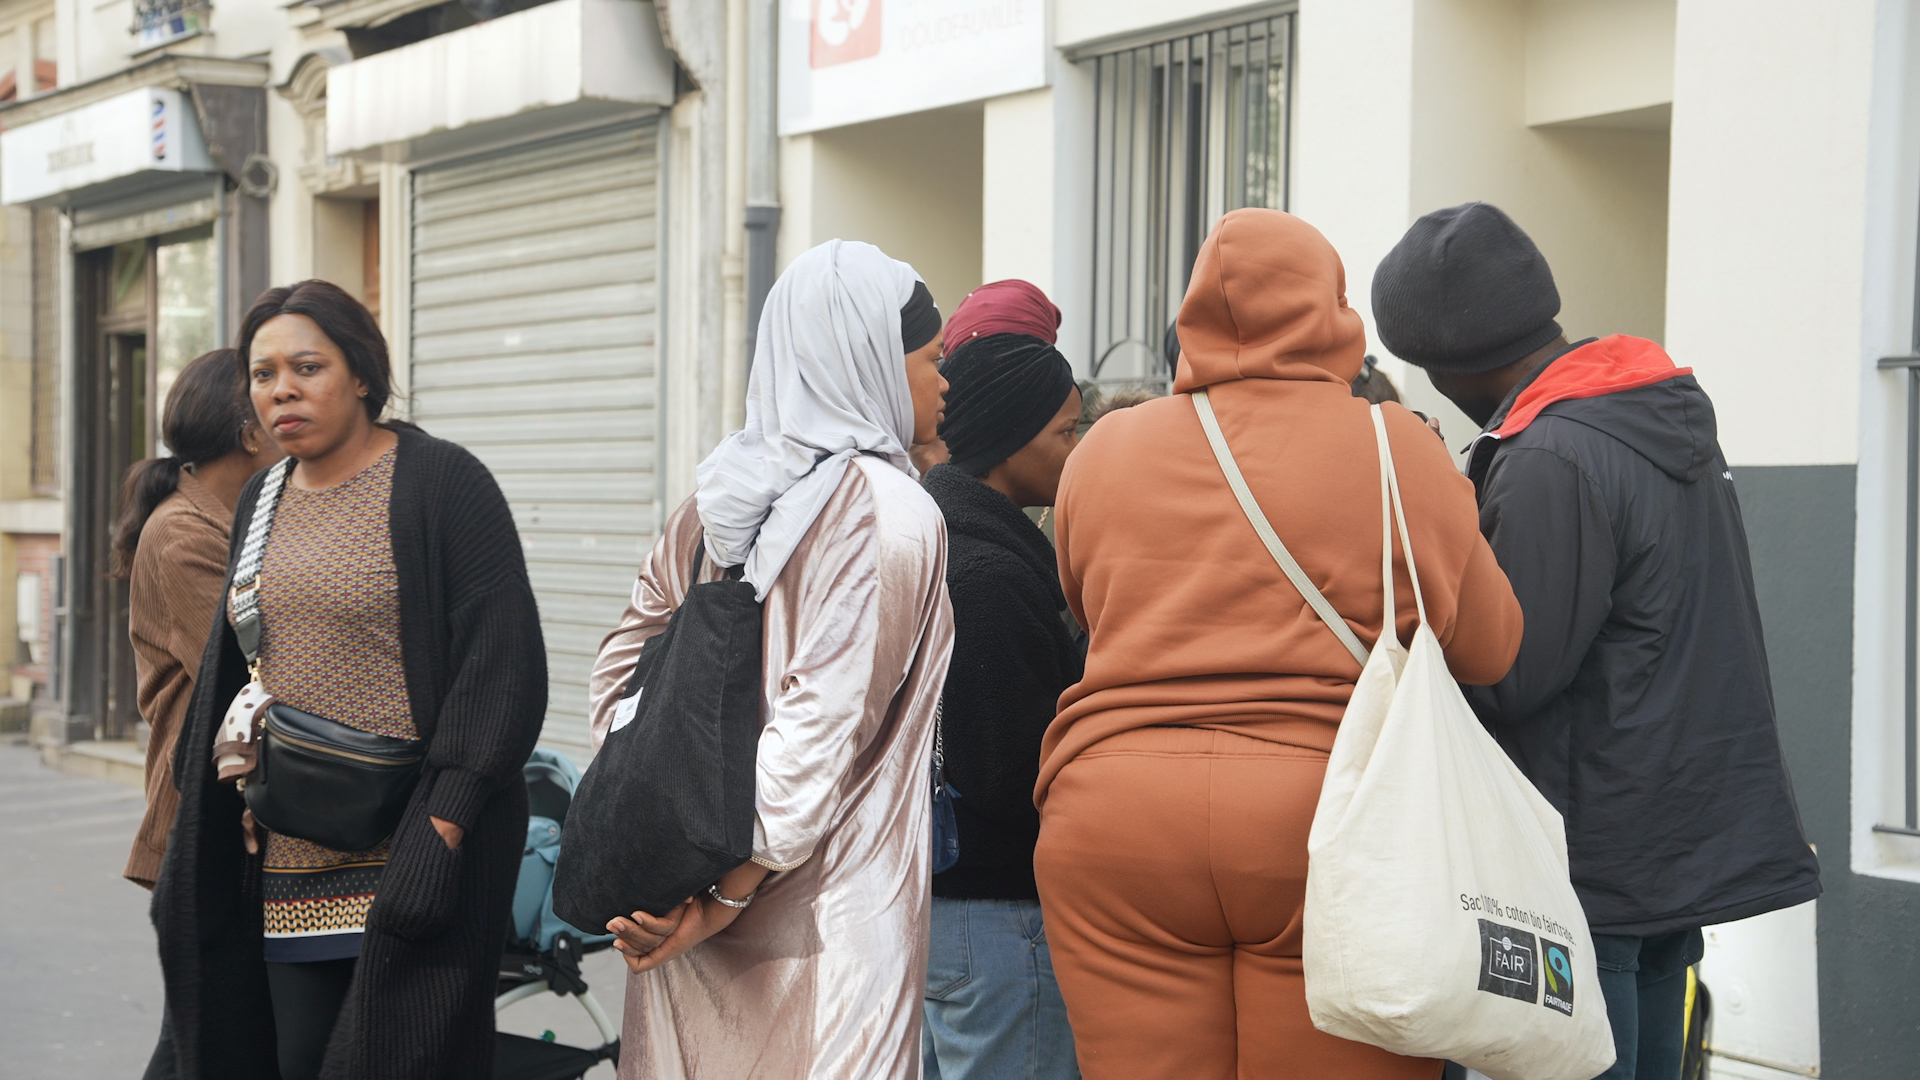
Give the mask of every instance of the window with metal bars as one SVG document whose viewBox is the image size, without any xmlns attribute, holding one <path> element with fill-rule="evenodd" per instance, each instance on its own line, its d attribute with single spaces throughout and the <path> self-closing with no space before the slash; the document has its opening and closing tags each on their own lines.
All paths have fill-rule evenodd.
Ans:
<svg viewBox="0 0 1920 1080">
<path fill-rule="evenodd" d="M 1288 156 L 1294 15 L 1288 12 L 1085 59 L 1095 68 L 1093 290 L 1090 376 L 1102 385 L 1145 384 L 1163 389 L 1170 381 L 1171 329 L 1201 243 L 1220 215 L 1247 206 L 1285 209 L 1288 204 Z"/>
</svg>

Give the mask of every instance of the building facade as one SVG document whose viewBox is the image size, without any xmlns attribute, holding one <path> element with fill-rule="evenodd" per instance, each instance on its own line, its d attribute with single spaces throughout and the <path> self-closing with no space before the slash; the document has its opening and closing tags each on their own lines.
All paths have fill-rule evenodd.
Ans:
<svg viewBox="0 0 1920 1080">
<path fill-rule="evenodd" d="M 1661 341 L 1715 398 L 1721 440 L 1741 495 L 1766 626 L 1781 733 L 1807 831 L 1822 858 L 1826 895 L 1812 905 L 1710 930 L 1704 977 L 1716 997 L 1714 1076 L 1883 1078 L 1909 1074 L 1920 1057 L 1920 993 L 1860 976 L 1920 966 L 1920 831 L 1916 831 L 1915 635 L 1920 403 L 1912 357 L 1920 179 L 1920 14 L 1906 0 L 1842 0 L 1814 6 L 1712 0 L 1299 0 L 1295 3 L 1117 0 L 872 0 L 867 4 L 779 4 L 781 260 L 833 235 L 872 240 L 920 269 L 946 311 L 975 283 L 1020 276 L 1044 287 L 1065 312 L 1060 345 L 1084 380 L 1166 384 L 1166 336 L 1198 244 L 1220 213 L 1243 205 L 1288 208 L 1323 229 L 1345 259 L 1349 299 L 1368 320 L 1372 269 L 1418 215 L 1473 199 L 1500 204 L 1536 239 L 1557 274 L 1569 338 L 1623 332 Z M 1412 406 L 1440 417 L 1450 445 L 1463 449 L 1473 425 L 1375 342 L 1375 351 Z"/>
<path fill-rule="evenodd" d="M 1084 380 L 1165 385 L 1168 331 L 1197 247 L 1218 215 L 1244 205 L 1289 209 L 1322 228 L 1346 260 L 1350 301 L 1366 316 L 1374 265 L 1421 213 L 1476 198 L 1501 205 L 1535 237 L 1557 273 L 1569 336 L 1627 332 L 1660 341 L 1709 391 L 1747 518 L 1786 753 L 1827 889 L 1814 905 L 1712 930 L 1705 976 L 1716 997 L 1716 1076 L 1893 1078 L 1920 1060 L 1920 991 L 1878 974 L 1920 968 L 1920 730 L 1916 730 L 1920 551 L 1920 310 L 1920 14 L 1912 0 L 1298 0 L 313 0 L 0 1 L 0 592 L 17 600 L 7 696 L 38 701 L 49 743 L 134 735 L 123 589 L 102 575 L 124 467 L 153 451 L 169 373 L 227 337 L 265 285 L 325 276 L 365 299 L 385 328 L 403 389 L 396 412 L 473 449 L 499 477 L 519 523 L 542 612 L 554 682 L 546 740 L 584 756 L 586 668 L 663 516 L 691 492 L 699 458 L 740 420 L 755 314 L 778 268 L 832 236 L 871 241 L 919 268 L 945 312 L 981 281 L 1026 277 L 1062 307 L 1061 348 Z M 1437 416 L 1456 450 L 1473 429 L 1417 372 L 1375 347 L 1411 405 Z"/>
</svg>

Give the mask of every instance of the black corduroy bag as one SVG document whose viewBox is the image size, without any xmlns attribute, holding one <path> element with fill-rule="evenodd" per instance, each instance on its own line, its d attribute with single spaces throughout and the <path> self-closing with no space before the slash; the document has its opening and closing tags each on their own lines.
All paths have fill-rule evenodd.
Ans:
<svg viewBox="0 0 1920 1080">
<path fill-rule="evenodd" d="M 664 631 L 647 642 L 621 698 L 614 725 L 582 779 L 566 817 L 553 886 L 553 911 L 568 923 L 596 934 L 612 919 L 641 911 L 660 916 L 712 884 L 751 857 L 763 670 L 763 605 L 734 567 L 725 579 L 692 585 Z M 704 536 L 694 557 L 692 577 L 697 582 L 704 554 Z"/>
</svg>

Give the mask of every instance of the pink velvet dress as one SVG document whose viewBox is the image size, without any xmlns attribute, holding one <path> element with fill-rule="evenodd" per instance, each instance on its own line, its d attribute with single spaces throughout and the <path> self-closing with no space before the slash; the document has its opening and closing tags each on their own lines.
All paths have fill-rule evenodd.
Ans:
<svg viewBox="0 0 1920 1080">
<path fill-rule="evenodd" d="M 624 1080 L 712 1080 L 918 1077 L 930 905 L 930 767 L 935 709 L 952 649 L 952 616 L 944 581 L 946 542 L 943 518 L 915 481 L 880 459 L 858 456 L 765 598 L 764 726 L 759 745 L 753 860 L 773 870 L 750 907 L 726 930 L 659 968 L 628 978 L 619 1075 Z M 701 522 L 690 498 L 671 517 L 640 574 L 622 624 L 604 642 L 590 682 L 596 747 L 611 723 L 615 702 L 645 640 L 662 630 L 687 589 Z M 707 559 L 702 580 L 719 576 Z"/>
</svg>

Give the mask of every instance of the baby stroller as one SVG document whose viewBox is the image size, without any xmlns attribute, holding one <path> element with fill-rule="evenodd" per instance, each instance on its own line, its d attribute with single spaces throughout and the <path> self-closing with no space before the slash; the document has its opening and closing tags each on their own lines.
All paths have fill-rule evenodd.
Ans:
<svg viewBox="0 0 1920 1080">
<path fill-rule="evenodd" d="M 588 988 L 579 968 L 582 956 L 608 948 L 614 940 L 612 935 L 587 935 L 557 918 L 552 907 L 553 870 L 560 850 L 563 823 L 581 774 L 571 760 L 558 752 L 537 747 L 522 771 L 528 788 L 530 814 L 527 840 L 514 896 L 513 920 L 499 975 L 495 1005 L 496 1014 L 514 1004 L 546 992 L 577 998 L 599 1031 L 603 1045 L 590 1049 L 497 1032 L 495 1079 L 500 1080 L 576 1080 L 602 1061 L 618 1061 L 619 1030 Z"/>
</svg>

